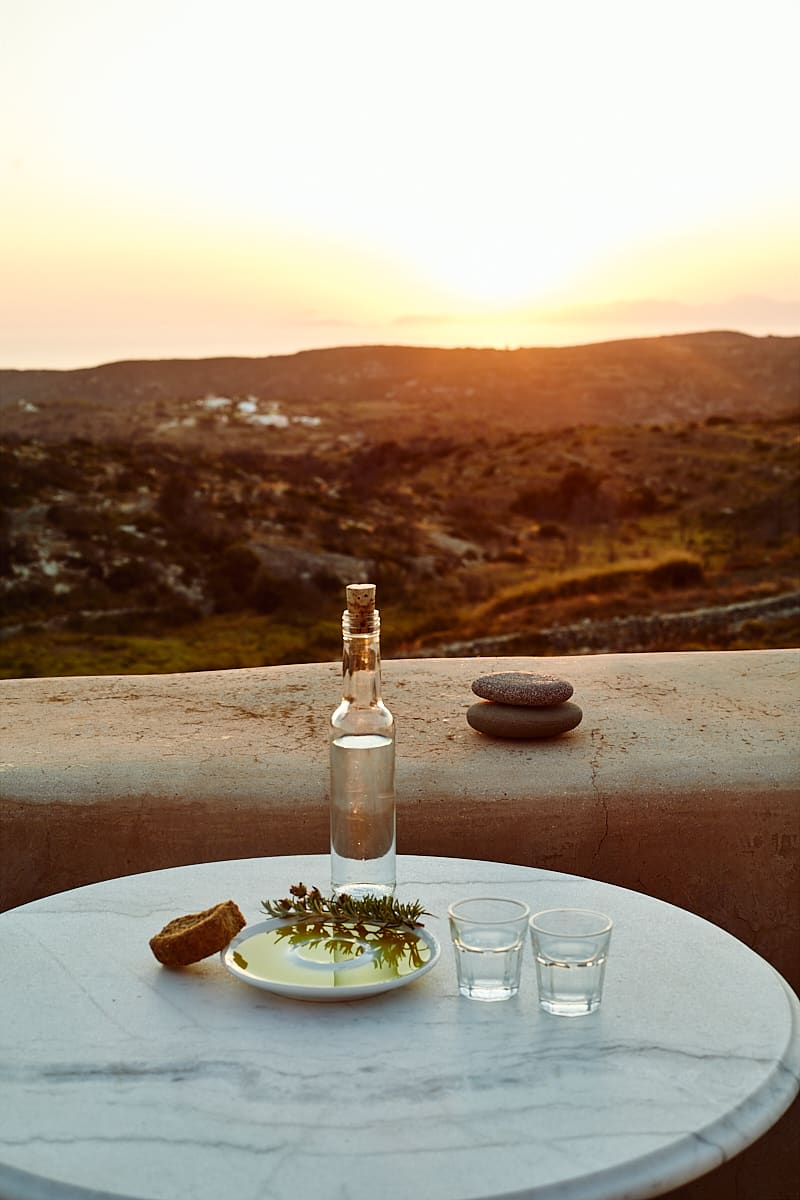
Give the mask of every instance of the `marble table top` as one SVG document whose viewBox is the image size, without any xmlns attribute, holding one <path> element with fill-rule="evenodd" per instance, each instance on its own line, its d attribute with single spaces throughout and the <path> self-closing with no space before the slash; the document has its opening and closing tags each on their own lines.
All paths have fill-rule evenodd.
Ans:
<svg viewBox="0 0 800 1200">
<path fill-rule="evenodd" d="M 656 1195 L 710 1170 L 761 1136 L 792 1102 L 800 1078 L 800 1004 L 779 975 L 762 959 L 721 930 L 684 911 L 624 889 L 541 870 L 476 861 L 399 856 L 399 898 L 422 900 L 435 915 L 424 922 L 443 944 L 435 969 L 406 987 L 354 1002 L 317 1004 L 287 999 L 243 984 L 224 970 L 217 956 L 182 971 L 165 970 L 152 956 L 147 940 L 173 917 L 232 897 L 251 923 L 261 918 L 260 901 L 284 895 L 295 881 L 328 888 L 328 856 L 299 856 L 206 864 L 126 877 L 50 897 L 0 915 L 3 980 L 0 996 L 0 1193 L 4 1200 L 120 1196 L 159 1200 L 295 1200 L 299 1197 L 458 1200 L 512 1196 L 551 1200 L 627 1200 Z M 533 955 L 527 945 L 520 996 L 486 1005 L 459 997 L 446 920 L 447 903 L 462 896 L 489 894 L 525 899 L 533 910 L 562 905 L 599 908 L 616 919 L 602 1008 L 590 1017 L 561 1020 L 538 1010 Z"/>
</svg>

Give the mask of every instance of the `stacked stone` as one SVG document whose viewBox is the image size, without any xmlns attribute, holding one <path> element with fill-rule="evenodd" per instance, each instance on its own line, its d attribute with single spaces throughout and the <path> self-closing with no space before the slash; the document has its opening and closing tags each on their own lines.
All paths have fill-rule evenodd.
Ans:
<svg viewBox="0 0 800 1200">
<path fill-rule="evenodd" d="M 505 671 L 482 675 L 472 683 L 472 691 L 482 699 L 467 710 L 467 722 L 480 733 L 499 738 L 531 739 L 553 737 L 573 729 L 580 723 L 583 714 L 581 708 L 570 700 L 574 689 L 569 682 L 559 677 L 522 671 L 518 672 Z"/>
</svg>

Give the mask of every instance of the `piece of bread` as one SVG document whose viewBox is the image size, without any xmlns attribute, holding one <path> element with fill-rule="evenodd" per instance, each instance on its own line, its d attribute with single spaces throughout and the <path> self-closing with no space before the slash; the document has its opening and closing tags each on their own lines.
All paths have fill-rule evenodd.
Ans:
<svg viewBox="0 0 800 1200">
<path fill-rule="evenodd" d="M 240 929 L 245 926 L 246 921 L 238 907 L 231 899 L 203 911 L 175 918 L 150 940 L 149 944 L 157 960 L 166 966 L 181 967 L 197 962 L 223 949 Z"/>
</svg>

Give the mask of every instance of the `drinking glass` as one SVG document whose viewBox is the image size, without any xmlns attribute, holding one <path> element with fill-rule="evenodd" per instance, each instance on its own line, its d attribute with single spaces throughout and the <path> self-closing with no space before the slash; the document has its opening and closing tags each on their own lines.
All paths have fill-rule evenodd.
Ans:
<svg viewBox="0 0 800 1200">
<path fill-rule="evenodd" d="M 540 1007 L 546 1012 L 560 1016 L 577 1016 L 591 1014 L 600 1006 L 613 921 L 604 914 L 586 910 L 561 908 L 534 913 L 529 922 L 536 967 Z"/>
<path fill-rule="evenodd" d="M 463 899 L 450 905 L 448 912 L 460 994 L 469 998 L 485 1001 L 501 1001 L 516 995 L 519 989 L 521 966 L 526 928 L 530 912 L 528 905 L 515 900 L 482 897 Z"/>
</svg>

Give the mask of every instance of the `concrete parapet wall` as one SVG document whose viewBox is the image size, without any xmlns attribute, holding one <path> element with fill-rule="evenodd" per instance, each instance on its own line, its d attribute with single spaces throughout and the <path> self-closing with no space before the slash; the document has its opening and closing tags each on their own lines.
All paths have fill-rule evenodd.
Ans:
<svg viewBox="0 0 800 1200">
<path fill-rule="evenodd" d="M 398 848 L 403 852 L 495 859 L 573 872 L 647 892 L 705 916 L 755 948 L 800 989 L 800 765 L 796 721 L 798 652 L 784 651 L 603 655 L 535 660 L 520 658 L 397 660 L 384 663 L 384 696 L 398 724 Z M 180 675 L 19 680 L 0 682 L 2 706 L 0 906 L 6 908 L 90 881 L 193 861 L 328 850 L 327 720 L 340 695 L 338 664 L 315 664 Z M 577 730 L 548 742 L 506 742 L 487 739 L 466 726 L 471 680 L 482 672 L 503 669 L 538 669 L 568 677 L 585 716 Z"/>
</svg>

